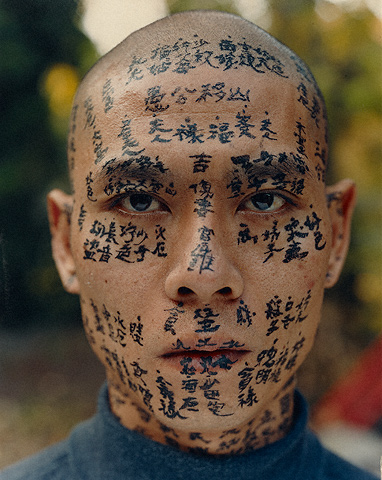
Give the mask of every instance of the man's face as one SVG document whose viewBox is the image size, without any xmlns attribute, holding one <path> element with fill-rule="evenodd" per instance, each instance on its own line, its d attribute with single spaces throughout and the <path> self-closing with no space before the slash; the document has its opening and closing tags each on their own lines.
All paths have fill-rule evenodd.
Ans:
<svg viewBox="0 0 382 480">
<path fill-rule="evenodd" d="M 86 332 L 92 347 L 106 368 L 109 382 L 118 398 L 114 405 L 129 405 L 172 428 L 201 432 L 241 425 L 263 412 L 293 376 L 312 345 L 319 318 L 333 236 L 323 182 L 325 138 L 325 121 L 319 108 L 313 113 L 314 94 L 304 91 L 299 82 L 276 75 L 254 75 L 240 69 L 227 72 L 198 69 L 184 77 L 165 74 L 160 77 L 150 76 L 129 84 L 111 68 L 75 106 L 71 134 L 72 177 L 74 181 L 74 205 L 71 227 L 71 243 Z"/>
</svg>

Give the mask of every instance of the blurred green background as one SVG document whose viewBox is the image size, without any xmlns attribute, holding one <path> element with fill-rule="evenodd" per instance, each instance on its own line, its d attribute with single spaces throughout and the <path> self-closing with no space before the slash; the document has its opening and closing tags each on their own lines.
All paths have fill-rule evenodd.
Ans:
<svg viewBox="0 0 382 480">
<path fill-rule="evenodd" d="M 24 339 L 39 332 L 71 332 L 65 337 L 72 343 L 73 333 L 81 324 L 78 300 L 63 291 L 51 257 L 49 232 L 46 216 L 45 197 L 50 188 L 59 187 L 69 191 L 66 169 L 66 133 L 72 98 L 80 80 L 100 54 L 84 32 L 83 19 L 87 6 L 71 0 L 1 0 L 0 7 L 0 314 L 0 339 Z M 382 142 L 382 48 L 381 13 L 377 14 L 366 1 L 290 0 L 239 0 L 235 1 L 191 0 L 166 0 L 165 7 L 168 13 L 200 8 L 221 10 L 239 14 L 263 27 L 294 50 L 310 66 L 326 98 L 330 123 L 331 151 L 329 184 L 343 177 L 355 178 L 358 188 L 358 203 L 354 220 L 351 248 L 344 272 L 338 285 L 327 293 L 319 342 L 301 375 L 302 388 L 313 403 L 351 364 L 357 356 L 382 329 L 382 171 L 381 164 Z M 55 341 L 56 358 L 49 349 L 49 362 L 67 361 Z M 2 366 L 5 382 L 13 382 L 14 370 Z M 132 7 L 130 17 L 134 18 L 138 2 L 124 1 Z M 110 7 L 116 0 L 104 1 L 104 9 Z M 20 343 L 11 348 L 20 352 Z M 78 359 L 82 345 L 75 353 Z M 378 0 L 373 5 L 382 9 Z M 46 384 L 41 392 L 46 396 Z M 74 357 L 73 349 L 67 355 Z"/>
</svg>

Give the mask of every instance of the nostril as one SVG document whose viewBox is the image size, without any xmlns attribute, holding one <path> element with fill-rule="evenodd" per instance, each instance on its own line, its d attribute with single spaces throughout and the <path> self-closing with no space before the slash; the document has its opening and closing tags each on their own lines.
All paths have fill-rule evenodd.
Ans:
<svg viewBox="0 0 382 480">
<path fill-rule="evenodd" d="M 194 293 L 190 288 L 182 286 L 178 288 L 178 294 L 181 295 L 188 295 Z"/>
<path fill-rule="evenodd" d="M 218 290 L 218 293 L 223 294 L 221 295 L 227 296 L 232 294 L 232 289 L 229 287 L 223 287 L 222 289 Z"/>
</svg>

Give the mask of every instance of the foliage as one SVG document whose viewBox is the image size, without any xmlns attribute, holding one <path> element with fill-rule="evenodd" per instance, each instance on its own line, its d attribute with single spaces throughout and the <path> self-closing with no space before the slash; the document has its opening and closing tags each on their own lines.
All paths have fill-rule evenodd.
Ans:
<svg viewBox="0 0 382 480">
<path fill-rule="evenodd" d="M 4 325 L 26 325 L 34 323 L 56 323 L 61 318 L 79 318 L 77 300 L 64 293 L 51 259 L 45 204 L 45 193 L 54 185 L 67 186 L 65 154 L 67 115 L 78 80 L 95 59 L 95 53 L 89 41 L 74 23 L 78 20 L 77 4 L 72 0 L 49 1 L 39 0 L 27 0 L 21 1 L 3 0 L 0 6 L 0 96 L 1 100 L 0 133 L 1 154 L 0 163 L 0 253 L 2 257 L 0 264 L 0 315 Z M 61 115 L 62 102 L 66 103 L 66 111 Z M 57 106 L 60 110 L 57 116 Z"/>
<path fill-rule="evenodd" d="M 172 14 L 187 10 L 196 10 L 200 9 L 209 10 L 215 10 L 227 12 L 235 14 L 239 13 L 238 12 L 235 3 L 230 0 L 205 0 L 202 2 L 199 0 L 188 0 L 185 2 L 182 0 L 167 0 L 167 3 L 169 11 Z"/>
</svg>

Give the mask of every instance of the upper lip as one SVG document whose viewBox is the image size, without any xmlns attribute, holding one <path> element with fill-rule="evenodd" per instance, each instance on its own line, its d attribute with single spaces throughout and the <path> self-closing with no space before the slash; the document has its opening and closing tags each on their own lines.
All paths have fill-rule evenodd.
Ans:
<svg viewBox="0 0 382 480">
<path fill-rule="evenodd" d="M 177 357 L 184 356 L 188 356 L 192 357 L 205 354 L 204 356 L 208 356 L 212 355 L 215 356 L 219 355 L 223 356 L 233 352 L 238 353 L 248 353 L 250 350 L 238 349 L 227 349 L 223 350 L 220 349 L 216 350 L 198 350 L 174 351 L 166 353 L 161 356 L 162 358 Z"/>
<path fill-rule="evenodd" d="M 161 353 L 160 357 L 167 357 L 173 355 L 186 354 L 200 354 L 204 353 L 217 354 L 224 354 L 224 352 L 232 351 L 239 352 L 249 352 L 250 350 L 246 348 L 245 343 L 238 340 L 216 339 L 210 338 L 206 345 L 201 345 L 193 339 L 189 341 L 185 339 L 179 339 L 181 342 L 183 347 L 177 348 L 174 345 L 176 342 L 169 348 L 167 348 Z"/>
</svg>

